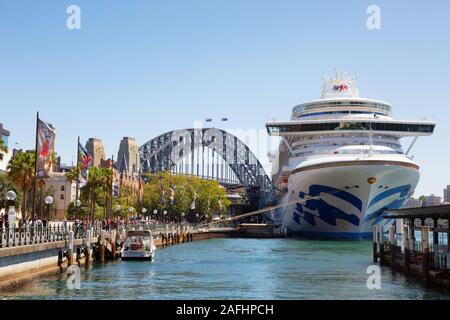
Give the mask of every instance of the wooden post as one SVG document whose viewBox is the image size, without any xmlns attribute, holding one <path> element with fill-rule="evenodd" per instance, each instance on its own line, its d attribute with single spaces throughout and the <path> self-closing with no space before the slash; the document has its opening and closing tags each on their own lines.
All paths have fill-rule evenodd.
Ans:
<svg viewBox="0 0 450 320">
<path fill-rule="evenodd" d="M 384 226 L 380 225 L 379 230 L 379 246 L 380 260 L 380 264 L 382 264 L 382 266 L 385 262 L 384 251 L 384 240 L 383 227 Z"/>
<path fill-rule="evenodd" d="M 405 274 L 408 275 L 410 272 L 410 231 L 408 226 L 406 224 L 403 228 L 404 248 L 404 253 L 403 257 L 404 267 Z"/>
<path fill-rule="evenodd" d="M 74 239 L 74 231 L 69 231 L 68 236 L 69 236 L 68 243 L 68 247 L 69 247 L 67 256 L 68 260 L 68 266 L 71 266 L 73 263 L 73 257 Z"/>
<path fill-rule="evenodd" d="M 422 237 L 422 273 L 426 284 L 430 283 L 429 282 L 430 257 L 430 251 L 429 234 L 430 228 L 425 226 L 422 226 L 422 233 L 421 231 Z"/>
<path fill-rule="evenodd" d="M 112 243 L 111 246 L 113 258 L 114 261 L 116 258 L 116 230 L 112 230 L 110 231 L 111 235 L 111 239 Z"/>
<path fill-rule="evenodd" d="M 377 225 L 374 225 L 373 228 L 373 262 L 376 263 L 378 262 L 378 230 Z"/>
<path fill-rule="evenodd" d="M 99 249 L 100 253 L 100 262 L 103 263 L 105 262 L 105 230 L 101 230 L 100 245 Z"/>
<path fill-rule="evenodd" d="M 438 230 L 439 226 L 439 221 L 436 217 L 434 220 L 433 237 L 433 246 L 434 260 L 434 264 L 435 268 L 439 268 L 440 267 L 439 256 L 439 234 Z"/>
<path fill-rule="evenodd" d="M 389 234 L 389 245 L 390 261 L 391 267 L 394 271 L 396 267 L 395 256 L 396 245 L 395 236 L 395 228 L 394 226 L 390 226 L 388 230 Z"/>
<path fill-rule="evenodd" d="M 91 261 L 91 230 L 87 230 L 86 233 L 86 238 L 85 257 L 85 268 L 88 269 L 90 265 Z"/>
<path fill-rule="evenodd" d="M 175 235 L 175 228 L 176 227 L 172 226 L 172 245 L 176 244 L 175 243 L 175 239 L 174 241 Z"/>
</svg>

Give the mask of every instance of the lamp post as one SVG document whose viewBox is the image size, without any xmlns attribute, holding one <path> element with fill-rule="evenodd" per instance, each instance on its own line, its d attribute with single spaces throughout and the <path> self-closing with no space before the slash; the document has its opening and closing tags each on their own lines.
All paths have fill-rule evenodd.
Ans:
<svg viewBox="0 0 450 320">
<path fill-rule="evenodd" d="M 167 212 L 165 209 L 163 212 L 164 220 L 164 222 L 166 222 L 166 218 Z"/>
<path fill-rule="evenodd" d="M 15 217 L 15 212 L 14 201 L 16 200 L 17 196 L 15 192 L 11 190 L 6 193 L 6 197 L 8 204 L 9 209 L 8 214 L 8 223 L 9 231 L 8 236 L 10 245 L 12 244 L 13 240 L 14 225 Z"/>
<path fill-rule="evenodd" d="M 185 213 L 183 212 L 182 211 L 181 216 L 182 217 L 181 222 L 183 222 L 184 221 Z"/>
<path fill-rule="evenodd" d="M 147 209 L 146 208 L 142 208 L 141 213 L 142 211 L 142 213 L 145 218 L 146 212 L 147 214 Z"/>
<path fill-rule="evenodd" d="M 157 219 L 158 210 L 154 209 L 156 210 L 153 210 L 153 213 L 154 217 L 153 217 L 156 221 Z"/>
<path fill-rule="evenodd" d="M 47 216 L 48 220 L 51 220 L 50 211 L 50 206 L 53 204 L 54 200 L 52 196 L 47 196 L 45 199 L 45 203 L 47 206 Z"/>
<path fill-rule="evenodd" d="M 196 216 L 196 223 L 198 223 L 199 214 L 198 213 L 194 216 Z"/>
</svg>

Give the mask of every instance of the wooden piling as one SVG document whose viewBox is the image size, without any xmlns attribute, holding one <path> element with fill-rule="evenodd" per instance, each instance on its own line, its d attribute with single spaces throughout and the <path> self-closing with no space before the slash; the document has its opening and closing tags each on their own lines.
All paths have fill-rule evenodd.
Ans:
<svg viewBox="0 0 450 320">
<path fill-rule="evenodd" d="M 73 263 L 73 257 L 74 239 L 74 231 L 69 231 L 68 236 L 69 237 L 68 242 L 68 253 L 67 251 L 68 266 L 71 266 Z"/>
<path fill-rule="evenodd" d="M 384 249 L 384 239 L 383 230 L 383 226 L 380 226 L 379 229 L 379 249 L 380 263 L 381 265 L 385 264 Z"/>
<path fill-rule="evenodd" d="M 439 226 L 439 221 L 436 217 L 434 220 L 433 237 L 433 245 L 434 251 L 433 249 L 434 255 L 434 264 L 435 268 L 439 267 L 440 263 L 439 258 L 439 253 L 438 255 L 439 249 L 439 234 L 438 230 Z"/>
<path fill-rule="evenodd" d="M 388 230 L 389 234 L 389 246 L 390 262 L 392 270 L 395 270 L 396 268 L 396 249 L 395 232 L 395 228 L 394 226 L 390 226 Z"/>
<path fill-rule="evenodd" d="M 87 230 L 86 233 L 86 238 L 85 257 L 85 268 L 88 269 L 90 265 L 91 261 L 91 230 Z"/>
<path fill-rule="evenodd" d="M 406 275 L 409 275 L 410 273 L 410 231 L 408 226 L 404 226 L 403 230 L 404 248 L 403 262 L 404 266 L 404 271 Z"/>
<path fill-rule="evenodd" d="M 116 230 L 111 230 L 111 238 L 112 244 L 111 242 L 112 257 L 114 261 L 116 258 Z"/>
<path fill-rule="evenodd" d="M 376 225 L 374 225 L 373 228 L 373 262 L 376 263 L 378 262 L 378 229 Z"/>
<path fill-rule="evenodd" d="M 105 231 L 103 230 L 101 230 L 101 234 L 99 246 L 100 262 L 103 263 L 105 262 Z"/>
<path fill-rule="evenodd" d="M 425 226 L 422 226 L 421 232 L 422 240 L 422 273 L 426 284 L 429 284 L 430 280 L 429 269 L 430 271 L 430 253 L 429 234 L 430 228 Z"/>
</svg>

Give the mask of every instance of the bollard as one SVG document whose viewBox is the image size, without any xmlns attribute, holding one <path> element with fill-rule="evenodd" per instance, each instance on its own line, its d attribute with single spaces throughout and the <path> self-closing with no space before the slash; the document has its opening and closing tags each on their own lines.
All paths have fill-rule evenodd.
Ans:
<svg viewBox="0 0 450 320">
<path fill-rule="evenodd" d="M 422 242 L 422 273 L 426 284 L 428 284 L 430 279 L 429 275 L 430 265 L 430 251 L 429 238 L 429 234 L 430 228 L 425 226 L 423 226 L 421 230 Z"/>
<path fill-rule="evenodd" d="M 404 226 L 403 228 L 404 246 L 404 270 L 406 275 L 408 275 L 410 272 L 410 231 L 408 226 Z"/>
<path fill-rule="evenodd" d="M 67 254 L 68 262 L 68 266 L 71 266 L 73 263 L 73 257 L 74 239 L 74 233 L 73 231 L 69 231 L 69 235 L 68 246 L 69 248 Z"/>
<path fill-rule="evenodd" d="M 395 234 L 395 228 L 394 226 L 390 226 L 388 230 L 389 236 L 389 247 L 390 259 L 391 267 L 394 271 L 396 267 L 395 254 L 396 247 Z"/>
<path fill-rule="evenodd" d="M 85 257 L 85 268 L 88 269 L 90 265 L 91 259 L 91 230 L 87 230 L 86 233 L 86 238 Z"/>
<path fill-rule="evenodd" d="M 376 225 L 374 225 L 373 228 L 373 262 L 376 263 L 378 262 L 378 251 L 377 253 L 378 247 L 378 229 Z"/>
</svg>

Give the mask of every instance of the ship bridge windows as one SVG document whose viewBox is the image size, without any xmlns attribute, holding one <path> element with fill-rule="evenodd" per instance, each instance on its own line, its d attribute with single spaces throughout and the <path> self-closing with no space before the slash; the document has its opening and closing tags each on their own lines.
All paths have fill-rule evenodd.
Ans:
<svg viewBox="0 0 450 320">
<path fill-rule="evenodd" d="M 267 124 L 267 130 L 270 135 L 295 133 L 300 132 L 335 131 L 349 131 L 353 130 L 360 131 L 371 131 L 400 132 L 423 133 L 433 133 L 435 125 L 433 124 L 405 123 L 388 122 L 352 121 L 342 121 L 338 122 L 327 122 L 305 123 L 279 124 Z"/>
<path fill-rule="evenodd" d="M 391 107 L 390 105 L 377 102 L 350 100 L 350 101 L 347 100 L 343 101 L 329 101 L 323 102 L 307 103 L 299 105 L 293 108 L 293 114 L 298 115 L 305 112 L 309 112 L 315 110 L 319 111 L 320 109 L 333 108 L 346 108 L 369 109 L 379 113 L 385 115 L 391 115 Z"/>
</svg>

